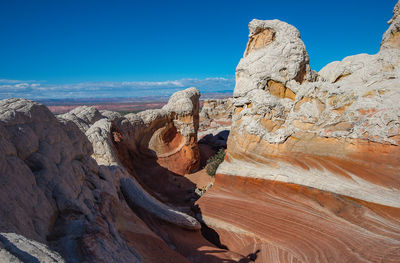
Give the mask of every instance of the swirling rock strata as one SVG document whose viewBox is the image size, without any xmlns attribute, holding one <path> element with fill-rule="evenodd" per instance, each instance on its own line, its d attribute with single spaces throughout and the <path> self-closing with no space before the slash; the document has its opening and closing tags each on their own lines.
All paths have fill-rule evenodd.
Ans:
<svg viewBox="0 0 400 263">
<path fill-rule="evenodd" d="M 162 109 L 142 111 L 137 114 L 129 114 L 125 116 L 126 120 L 120 120 L 113 128 L 114 141 L 120 153 L 120 159 L 124 160 L 128 156 L 135 159 L 138 165 L 140 159 L 153 159 L 162 167 L 178 175 L 183 175 L 197 169 L 199 165 L 199 152 L 197 142 L 197 131 L 199 127 L 199 102 L 200 92 L 195 88 L 191 88 L 178 92 L 172 95 L 168 103 Z M 132 165 L 126 164 L 129 168 Z"/>
<path fill-rule="evenodd" d="M 276 181 L 272 183 L 266 180 L 246 177 L 222 175 L 218 174 L 214 185 L 198 202 L 201 209 L 204 221 L 219 234 L 220 242 L 231 250 L 245 255 L 256 254 L 256 262 L 394 262 L 398 262 L 400 255 L 400 209 L 367 202 L 304 186 Z"/>
<path fill-rule="evenodd" d="M 198 202 L 204 222 L 218 232 L 222 243 L 238 253 L 253 255 L 260 262 L 397 262 L 400 257 L 399 243 L 400 223 L 400 104 L 400 50 L 397 42 L 399 2 L 397 3 L 389 29 L 384 35 L 380 51 L 374 55 L 362 54 L 348 57 L 339 62 L 331 62 L 318 73 L 309 69 L 307 53 L 298 31 L 292 26 L 278 20 L 268 21 L 252 20 L 249 25 L 250 35 L 246 51 L 236 70 L 236 83 L 233 102 L 234 110 L 225 161 L 220 165 L 214 186 Z"/>
</svg>

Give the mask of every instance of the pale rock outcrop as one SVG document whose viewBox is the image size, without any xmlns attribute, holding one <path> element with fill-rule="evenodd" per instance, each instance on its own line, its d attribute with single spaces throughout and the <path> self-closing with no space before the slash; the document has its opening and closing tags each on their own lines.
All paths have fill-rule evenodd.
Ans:
<svg viewBox="0 0 400 263">
<path fill-rule="evenodd" d="M 143 111 L 136 114 L 129 114 L 124 117 L 115 112 L 107 111 L 98 112 L 95 108 L 83 106 L 75 109 L 68 113 L 57 116 L 61 119 L 71 120 L 86 133 L 86 135 L 93 145 L 93 157 L 97 160 L 99 164 L 110 165 L 116 165 L 124 162 L 125 156 L 117 156 L 113 146 L 123 145 L 123 151 L 129 151 L 131 157 L 136 156 L 136 158 L 145 157 L 149 157 L 156 158 L 159 164 L 172 171 L 182 175 L 188 172 L 195 170 L 198 166 L 198 161 L 197 132 L 199 124 L 199 102 L 200 92 L 195 88 L 190 88 L 185 90 L 174 93 L 167 104 L 161 109 L 149 110 Z M 128 154 L 126 152 L 121 155 Z"/>
<path fill-rule="evenodd" d="M 229 99 L 210 99 L 204 100 L 202 110 L 201 108 L 200 117 L 200 121 L 212 120 L 222 118 L 231 118 L 233 109 L 232 98 L 227 98 Z"/>
<path fill-rule="evenodd" d="M 58 116 L 60 118 L 69 120 L 73 121 L 84 133 L 92 124 L 104 117 L 102 115 L 96 108 L 87 106 L 79 106 L 81 107 L 77 107 L 69 112 Z"/>
<path fill-rule="evenodd" d="M 198 134 L 198 138 L 203 142 L 218 147 L 226 147 L 227 134 L 229 134 L 230 127 L 232 123 L 232 117 L 233 109 L 232 98 L 227 99 L 209 99 L 204 101 L 202 109 L 200 113 L 200 125 Z"/>
<path fill-rule="evenodd" d="M 126 243 L 116 231 L 115 219 L 109 214 L 104 213 L 100 207 L 113 200 L 115 207 L 124 207 L 129 210 L 127 204 L 118 199 L 118 188 L 109 181 L 101 179 L 103 171 L 108 171 L 105 166 L 102 170 L 90 156 L 92 152 L 91 144 L 75 124 L 68 120 L 58 121 L 46 107 L 38 103 L 23 99 L 8 99 L 0 102 L 0 176 L 0 197 L 2 205 L 0 209 L 0 231 L 16 233 L 44 244 L 49 244 L 59 252 L 67 262 L 80 262 L 86 259 L 92 261 L 105 260 L 111 262 L 117 257 L 123 262 L 139 262 L 140 258 L 133 248 L 129 248 Z M 16 255 L 6 247 L 9 253 Z"/>
<path fill-rule="evenodd" d="M 309 63 L 309 58 L 303 42 L 300 38 L 300 33 L 295 27 L 279 20 L 264 21 L 253 19 L 249 25 L 249 41 L 246 49 L 244 58 L 241 59 L 236 69 L 236 84 L 234 92 L 234 97 L 240 97 L 245 96 L 249 91 L 260 89 L 268 89 L 272 92 L 280 93 L 284 97 L 293 97 L 293 92 L 285 88 L 286 83 L 293 80 L 301 83 L 308 80 L 312 80 L 315 74 L 310 70 Z"/>
<path fill-rule="evenodd" d="M 107 177 L 111 181 L 116 185 L 120 185 L 128 203 L 141 207 L 150 213 L 162 219 L 188 229 L 199 229 L 200 225 L 195 219 L 163 204 L 145 191 L 135 178 L 129 175 L 129 173 L 136 175 L 134 163 L 140 163 L 147 158 L 155 158 L 161 165 L 165 164 L 166 168 L 173 170 L 175 168 L 183 174 L 195 168 L 199 161 L 197 143 L 197 138 L 199 102 L 200 93 L 195 87 L 174 93 L 171 97 L 168 104 L 161 109 L 143 111 L 137 114 L 128 114 L 126 118 L 117 113 L 109 111 L 103 111 L 100 118 L 95 118 L 97 110 L 86 107 L 81 107 L 74 110 L 73 114 L 67 113 L 58 117 L 80 116 L 76 121 L 92 124 L 84 130 L 93 147 L 93 157 L 99 165 L 111 166 L 114 170 L 119 168 L 119 172 Z M 176 136 L 180 140 L 178 144 L 173 144 Z M 167 133 L 168 138 L 164 139 L 162 133 Z M 182 158 L 181 150 L 187 159 Z M 166 153 L 161 151 L 166 149 L 170 151 Z M 82 124 L 77 123 L 78 127 L 82 127 Z"/>
<path fill-rule="evenodd" d="M 20 234 L 24 246 L 29 246 L 28 238 L 49 246 L 60 253 L 66 262 L 140 262 L 161 257 L 158 253 L 167 254 L 179 261 L 184 262 L 184 258 L 172 250 L 135 215 L 127 204 L 140 207 L 151 214 L 179 227 L 196 230 L 201 226 L 194 218 L 164 204 L 146 192 L 133 176 L 134 172 L 123 166 L 118 146 L 122 138 L 129 138 L 131 143 L 136 145 L 139 157 L 143 149 L 148 151 L 148 144 L 142 149 L 139 142 L 145 136 L 150 139 L 153 134 L 142 134 L 150 127 L 175 127 L 176 133 L 182 132 L 182 137 L 192 139 L 186 144 L 196 150 L 197 144 L 196 134 L 198 126 L 198 90 L 190 89 L 173 99 L 167 110 L 159 110 L 166 113 L 164 121 L 155 125 L 153 116 L 160 116 L 156 110 L 154 115 L 139 114 L 138 117 L 130 116 L 130 120 L 118 114 L 106 111 L 101 113 L 93 108 L 81 107 L 69 113 L 55 117 L 44 105 L 24 99 L 9 99 L 0 101 L 0 198 L 2 205 L 0 209 L 0 231 Z M 149 253 L 144 247 L 133 245 L 143 239 L 152 240 L 160 250 L 156 253 Z M 0 254 L 10 259 L 20 258 L 13 245 L 2 247 Z M 36 256 L 28 252 L 25 254 L 32 259 Z M 180 106 L 176 110 L 172 107 L 173 102 Z M 189 166 L 199 160 L 189 160 Z"/>
</svg>

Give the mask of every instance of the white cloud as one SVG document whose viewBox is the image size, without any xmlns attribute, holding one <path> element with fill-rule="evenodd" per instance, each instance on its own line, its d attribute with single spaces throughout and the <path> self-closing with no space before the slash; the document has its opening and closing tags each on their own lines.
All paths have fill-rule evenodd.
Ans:
<svg viewBox="0 0 400 263">
<path fill-rule="evenodd" d="M 232 92 L 234 87 L 234 78 L 226 78 L 219 77 L 215 78 L 193 79 L 195 78 L 163 81 L 147 81 L 99 82 L 87 82 L 63 84 L 50 84 L 45 82 L 41 83 L 37 81 L 22 81 L 16 80 L 0 79 L 0 99 L 12 97 L 22 97 L 31 99 L 82 98 L 97 98 L 118 97 L 135 97 L 158 96 L 169 96 L 176 91 L 193 86 L 198 88 L 202 93 L 225 92 Z"/>
<path fill-rule="evenodd" d="M 0 83 L 11 83 L 9 84 L 15 83 L 19 83 L 23 81 L 18 80 L 3 79 L 0 79 Z"/>
</svg>

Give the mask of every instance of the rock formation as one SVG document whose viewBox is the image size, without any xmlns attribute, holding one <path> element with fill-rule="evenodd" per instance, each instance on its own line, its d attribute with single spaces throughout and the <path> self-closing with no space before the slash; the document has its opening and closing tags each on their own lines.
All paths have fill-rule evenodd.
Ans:
<svg viewBox="0 0 400 263">
<path fill-rule="evenodd" d="M 399 122 L 400 106 L 397 102 L 400 98 L 400 50 L 396 48 L 385 48 L 375 55 L 362 54 L 345 58 L 343 61 L 330 63 L 319 72 L 317 80 L 312 82 L 310 78 L 295 79 L 300 75 L 305 76 L 312 75 L 308 68 L 308 57 L 297 30 L 283 22 L 253 20 L 250 24 L 250 42 L 254 33 L 265 28 L 273 28 L 276 40 L 254 50 L 240 61 L 237 70 L 237 81 L 234 100 L 235 110 L 228 149 L 228 160 L 221 168 L 221 173 L 264 178 L 299 184 L 333 192 L 381 204 L 400 207 L 400 184 L 396 175 L 399 167 L 400 135 Z M 292 49 L 301 51 L 294 60 L 288 60 L 293 54 L 279 52 L 279 56 L 274 53 L 276 49 L 284 50 L 287 45 Z M 247 159 L 257 160 L 261 166 L 248 168 Z M 281 75 L 283 68 L 288 68 L 286 76 Z M 257 68 L 264 68 L 268 70 L 260 72 Z"/>
<path fill-rule="evenodd" d="M 221 119 L 222 118 L 230 119 L 232 115 L 232 111 L 233 107 L 231 98 L 227 98 L 229 99 L 210 99 L 204 100 L 202 110 L 201 108 L 200 117 L 200 122 L 210 122 Z M 231 126 L 229 125 L 224 125 L 227 126 Z"/>
<path fill-rule="evenodd" d="M 208 99 L 203 102 L 203 106 L 200 113 L 200 117 L 199 138 L 206 132 L 225 129 L 229 130 L 231 125 L 232 112 L 233 108 L 232 99 L 230 98 L 228 99 Z"/>
<path fill-rule="evenodd" d="M 231 98 L 227 99 L 209 99 L 204 101 L 202 109 L 200 113 L 200 124 L 199 129 L 198 136 L 200 140 L 199 143 L 204 143 L 211 146 L 216 149 L 221 148 L 226 148 L 226 144 L 229 133 L 230 128 L 232 121 L 232 112 L 233 108 L 232 99 Z"/>
<path fill-rule="evenodd" d="M 1 220 L 0 231 L 16 233 L 44 244 L 52 244 L 60 253 L 64 255 L 67 262 L 80 262 L 82 258 L 111 261 L 118 257 L 122 260 L 140 261 L 138 255 L 133 249 L 129 249 L 112 222 L 111 210 L 107 210 L 106 205 L 112 203 L 119 204 L 118 189 L 109 181 L 100 179 L 108 172 L 108 167 L 100 168 L 90 156 L 92 152 L 91 144 L 74 123 L 66 120 L 57 120 L 51 112 L 43 105 L 23 99 L 9 99 L 0 102 L 1 162 L 0 166 L 1 172 L 1 195 L 2 205 L 0 209 Z M 129 210 L 126 204 L 124 210 L 122 202 L 119 207 L 121 216 L 129 217 Z M 112 213 L 117 213 L 117 205 Z"/>
<path fill-rule="evenodd" d="M 0 102 L 0 261 L 17 262 L 310 262 L 400 262 L 400 91 L 399 2 L 395 5 L 393 18 L 382 40 L 380 51 L 374 55 L 360 54 L 329 64 L 317 73 L 310 69 L 308 55 L 297 28 L 278 20 L 267 21 L 253 20 L 249 24 L 250 36 L 244 55 L 237 68 L 234 98 L 227 101 L 219 100 L 206 101 L 199 117 L 199 90 L 191 88 L 175 93 L 163 108 L 123 116 L 115 112 L 97 110 L 91 107 L 80 107 L 56 117 L 44 105 L 25 99 L 7 99 Z M 230 124 L 230 114 L 232 119 L 225 160 L 220 166 L 213 184 L 203 178 L 204 169 L 191 176 L 203 184 L 200 189 L 187 173 L 198 171 L 201 164 L 198 142 L 199 118 L 203 123 L 201 132 L 217 135 Z"/>
<path fill-rule="evenodd" d="M 258 253 L 259 262 L 397 262 L 400 257 L 400 148 L 400 53 L 398 42 L 399 22 L 399 4 L 397 2 L 389 29 L 384 35 L 380 51 L 374 55 L 362 54 L 348 57 L 339 62 L 332 62 L 317 73 L 310 69 L 308 55 L 299 33 L 294 27 L 278 20 L 266 21 L 254 20 L 249 23 L 249 39 L 245 53 L 237 67 L 233 104 L 234 108 L 226 158 L 219 168 L 214 187 L 198 201 L 204 221 L 220 234 L 221 242 L 237 253 Z"/>
<path fill-rule="evenodd" d="M 128 158 L 127 162 L 135 162 L 135 160 L 128 159 L 132 157 L 136 159 L 145 158 L 154 158 L 162 166 L 171 171 L 181 175 L 195 170 L 198 166 L 199 156 L 197 142 L 197 132 L 199 124 L 199 100 L 200 94 L 198 90 L 194 88 L 190 88 L 183 91 L 178 92 L 172 95 L 167 105 L 161 109 L 141 111 L 137 114 L 129 114 L 124 117 L 115 112 L 105 111 L 101 113 L 94 108 L 83 106 L 75 109 L 68 113 L 58 116 L 61 118 L 73 121 L 87 136 L 92 143 L 94 148 L 94 157 L 100 164 L 109 165 L 115 164 Z M 117 147 L 117 152 L 113 150 L 113 145 Z M 119 152 L 120 156 L 116 156 Z M 128 167 L 132 166 L 128 163 Z"/>
<path fill-rule="evenodd" d="M 172 173 L 175 177 L 197 168 L 199 162 L 197 140 L 197 132 L 199 120 L 199 93 L 197 89 L 191 88 L 174 94 L 163 109 L 131 114 L 126 117 L 114 112 L 104 111 L 100 112 L 90 107 L 79 107 L 68 113 L 55 117 L 44 105 L 24 99 L 9 99 L 0 101 L 0 196 L 2 205 L 0 210 L 0 242 L 0 254 L 3 259 L 11 261 L 35 262 L 155 262 L 162 258 L 164 262 L 188 262 L 187 256 L 198 262 L 208 260 L 213 263 L 221 258 L 233 259 L 241 256 L 217 248 L 201 236 L 199 222 L 188 214 L 161 201 L 159 194 L 147 181 L 158 181 Z M 156 168 L 158 177 L 151 178 L 152 170 Z M 143 172 L 142 167 L 149 164 L 154 166 Z M 207 254 L 201 251 L 210 249 L 216 252 Z M 190 236 L 190 242 L 181 241 Z"/>
</svg>

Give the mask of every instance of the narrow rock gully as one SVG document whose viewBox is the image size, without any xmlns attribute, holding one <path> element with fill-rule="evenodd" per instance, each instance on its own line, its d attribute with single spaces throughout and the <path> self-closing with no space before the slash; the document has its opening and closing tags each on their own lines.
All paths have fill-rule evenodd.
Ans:
<svg viewBox="0 0 400 263">
<path fill-rule="evenodd" d="M 229 250 L 227 246 L 221 243 L 218 233 L 202 221 L 202 214 L 200 209 L 196 202 L 210 185 L 214 183 L 214 177 L 209 176 L 205 170 L 207 160 L 217 152 L 219 148 L 209 144 L 205 141 L 199 143 L 200 161 L 200 165 L 197 171 L 182 176 L 167 169 L 159 164 L 157 159 L 152 154 L 141 152 L 140 154 L 131 151 L 121 143 L 114 142 L 117 152 L 118 157 L 130 173 L 141 185 L 144 189 L 154 197 L 163 203 L 177 210 L 185 213 L 197 219 L 201 224 L 201 230 L 190 230 L 184 229 L 164 221 L 149 213 L 144 209 L 133 204 L 128 204 L 134 213 L 139 216 L 154 233 L 159 237 L 173 250 L 184 256 L 174 262 L 253 262 L 257 257 L 257 251 L 248 255 L 242 255 Z"/>
</svg>

